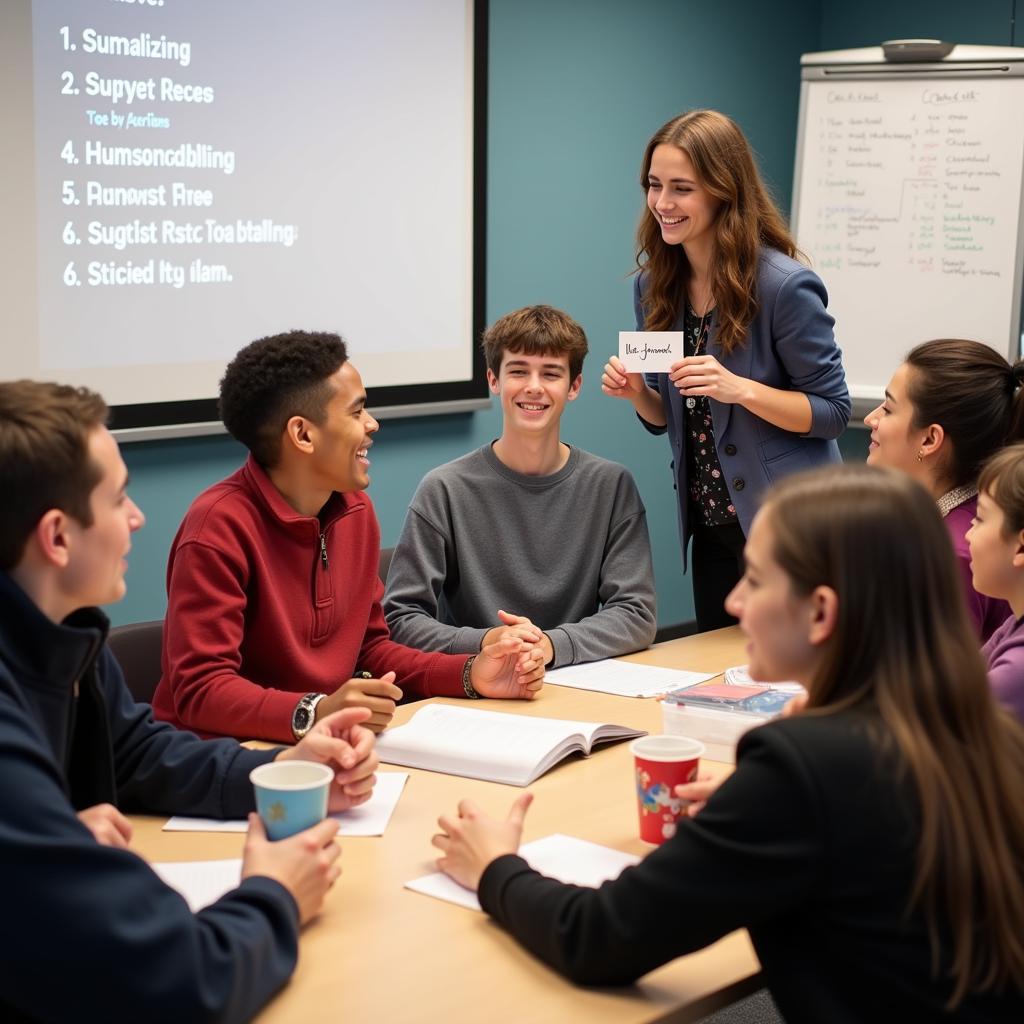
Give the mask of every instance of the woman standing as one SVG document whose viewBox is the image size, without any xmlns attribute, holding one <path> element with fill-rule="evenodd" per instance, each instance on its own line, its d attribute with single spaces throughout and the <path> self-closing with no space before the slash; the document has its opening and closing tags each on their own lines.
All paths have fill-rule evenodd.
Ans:
<svg viewBox="0 0 1024 1024">
<path fill-rule="evenodd" d="M 835 439 L 846 427 L 852 409 L 823 282 L 795 259 L 797 250 L 760 177 L 748 144 L 735 122 L 720 113 L 704 110 L 681 115 L 660 128 L 646 147 L 640 179 L 648 204 L 639 229 L 634 303 L 638 330 L 684 332 L 684 358 L 666 375 L 627 374 L 616 356 L 603 368 L 602 391 L 632 402 L 644 426 L 653 433 L 669 432 L 679 509 L 679 527 L 684 556 L 692 535 L 693 586 L 698 630 L 713 629 L 735 621 L 723 609 L 724 599 L 741 575 L 743 543 L 766 486 L 795 471 L 840 460 Z"/>
<path fill-rule="evenodd" d="M 806 710 L 749 731 L 739 742 L 736 770 L 665 844 L 597 890 L 569 885 L 538 875 L 516 853 L 530 794 L 518 799 L 507 821 L 495 821 L 467 800 L 439 820 L 439 867 L 465 886 L 478 889 L 481 906 L 536 956 L 580 984 L 625 984 L 742 926 L 748 929 L 776 1004 L 789 1024 L 881 1020 L 1019 1022 L 1024 1014 L 1024 729 L 995 702 L 966 616 L 947 534 L 929 494 L 905 475 L 857 465 L 798 475 L 773 489 L 753 525 L 746 549 L 746 574 L 728 600 L 747 638 L 751 673 L 760 680 L 798 680 L 809 690 Z"/>
<path fill-rule="evenodd" d="M 864 418 L 871 431 L 868 463 L 898 469 L 917 479 L 935 499 L 951 536 L 970 617 L 980 639 L 985 642 L 1012 612 L 1007 601 L 980 593 L 974 588 L 966 535 L 977 508 L 977 479 L 983 463 L 1006 443 L 1024 438 L 1024 361 L 1011 367 L 1002 355 L 980 342 L 955 339 L 937 339 L 914 347 L 887 385 L 884 401 Z"/>
</svg>

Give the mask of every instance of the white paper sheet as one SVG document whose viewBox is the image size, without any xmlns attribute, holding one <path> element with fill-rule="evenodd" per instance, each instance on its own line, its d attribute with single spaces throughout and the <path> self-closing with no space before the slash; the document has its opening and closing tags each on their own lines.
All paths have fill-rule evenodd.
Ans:
<svg viewBox="0 0 1024 1024">
<path fill-rule="evenodd" d="M 330 816 L 340 823 L 339 836 L 382 836 L 385 831 L 409 776 L 407 772 L 378 772 L 372 796 L 365 804 Z M 248 826 L 245 820 L 222 820 L 174 816 L 163 827 L 163 831 L 188 831 L 245 833 Z"/>
<path fill-rule="evenodd" d="M 183 896 L 193 913 L 211 904 L 228 892 L 238 887 L 240 881 L 241 859 L 164 863 L 155 863 L 151 866 L 164 882 Z"/>
<path fill-rule="evenodd" d="M 546 683 L 624 696 L 648 698 L 714 678 L 719 673 L 702 673 L 683 670 L 675 670 L 608 659 L 600 661 L 569 666 L 547 672 L 545 678 Z"/>
<path fill-rule="evenodd" d="M 667 373 L 673 364 L 683 359 L 683 331 L 651 332 L 625 331 L 619 333 L 619 358 L 628 372 Z"/>
<path fill-rule="evenodd" d="M 518 852 L 535 869 L 545 875 L 563 882 L 596 888 L 604 881 L 617 878 L 624 868 L 637 863 L 640 857 L 580 839 L 562 834 L 554 834 L 523 845 Z M 438 872 L 418 878 L 406 883 L 405 887 L 416 892 L 451 902 L 466 908 L 479 911 L 481 907 L 475 893 L 463 887 L 443 873 Z"/>
</svg>

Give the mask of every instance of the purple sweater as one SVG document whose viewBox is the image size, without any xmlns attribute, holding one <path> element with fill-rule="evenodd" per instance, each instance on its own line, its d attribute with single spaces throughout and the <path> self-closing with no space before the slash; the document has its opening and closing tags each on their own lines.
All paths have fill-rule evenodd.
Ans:
<svg viewBox="0 0 1024 1024">
<path fill-rule="evenodd" d="M 972 497 L 947 513 L 944 521 L 952 539 L 957 563 L 964 585 L 964 592 L 970 617 L 981 640 L 984 644 L 1012 613 L 1007 601 L 982 595 L 974 589 L 972 571 L 970 567 L 970 551 L 965 537 L 976 511 L 977 497 Z"/>
<path fill-rule="evenodd" d="M 992 635 L 983 648 L 982 652 L 985 659 L 993 692 L 998 701 L 1014 714 L 1024 723 L 1024 618 L 1016 619 L 1011 615 Z"/>
</svg>

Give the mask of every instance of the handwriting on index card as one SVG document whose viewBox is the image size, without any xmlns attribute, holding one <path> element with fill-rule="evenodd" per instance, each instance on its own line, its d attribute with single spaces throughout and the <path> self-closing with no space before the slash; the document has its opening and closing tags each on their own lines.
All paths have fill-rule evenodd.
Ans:
<svg viewBox="0 0 1024 1024">
<path fill-rule="evenodd" d="M 665 373 L 683 357 L 683 333 L 676 331 L 664 332 L 619 332 L 619 357 L 628 372 Z"/>
</svg>

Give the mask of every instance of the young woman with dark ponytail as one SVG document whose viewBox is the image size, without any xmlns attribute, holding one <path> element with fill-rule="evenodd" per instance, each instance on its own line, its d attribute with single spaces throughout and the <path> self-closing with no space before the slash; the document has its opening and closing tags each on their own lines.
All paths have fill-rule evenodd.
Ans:
<svg viewBox="0 0 1024 1024">
<path fill-rule="evenodd" d="M 1004 357 L 987 345 L 971 340 L 938 339 L 915 346 L 891 378 L 882 403 L 864 418 L 872 433 L 867 463 L 899 469 L 921 482 L 936 501 L 952 538 L 971 619 L 981 640 L 985 642 L 1012 612 L 1006 601 L 979 593 L 973 584 L 966 534 L 977 509 L 977 478 L 984 462 L 1006 444 L 1024 438 L 1024 363 L 1009 364 Z"/>
</svg>

